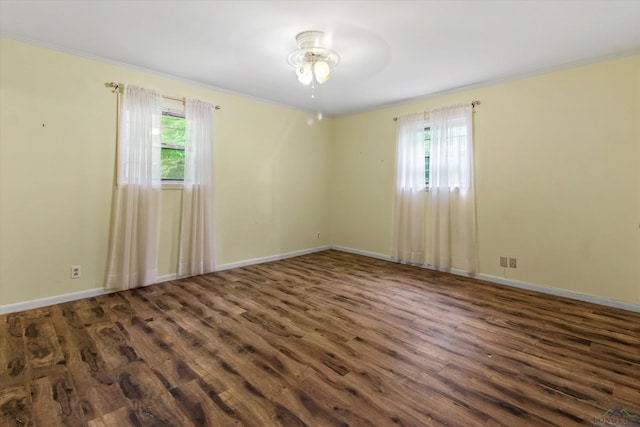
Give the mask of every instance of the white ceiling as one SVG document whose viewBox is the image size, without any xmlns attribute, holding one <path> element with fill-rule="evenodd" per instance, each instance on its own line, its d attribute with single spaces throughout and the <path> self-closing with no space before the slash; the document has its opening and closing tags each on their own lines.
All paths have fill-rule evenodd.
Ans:
<svg viewBox="0 0 640 427">
<path fill-rule="evenodd" d="M 262 1 L 38 0 L 0 0 L 0 33 L 4 36 L 91 57 L 142 68 L 228 92 L 265 100 L 311 112 L 322 111 L 325 115 L 338 116 L 423 97 L 535 74 L 593 61 L 640 52 L 640 0 L 568 1 L 472 1 L 304 1 Z M 316 99 L 311 99 L 310 88 L 299 83 L 287 60 L 288 54 L 296 49 L 295 35 L 304 30 L 321 30 L 330 34 L 341 59 L 330 81 L 316 88 Z"/>
</svg>

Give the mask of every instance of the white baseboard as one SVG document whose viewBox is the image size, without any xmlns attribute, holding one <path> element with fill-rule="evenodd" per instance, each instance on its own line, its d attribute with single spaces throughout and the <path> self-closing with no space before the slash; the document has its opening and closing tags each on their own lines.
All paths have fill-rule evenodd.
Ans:
<svg viewBox="0 0 640 427">
<path fill-rule="evenodd" d="M 216 271 L 221 271 L 241 267 L 275 261 L 281 260 L 294 257 L 322 251 L 331 249 L 332 247 L 327 245 L 303 250 L 269 256 L 265 257 L 257 258 L 236 262 L 231 263 L 223 264 L 216 266 Z"/>
<path fill-rule="evenodd" d="M 103 288 L 94 288 L 94 289 L 59 295 L 10 304 L 0 305 L 0 314 L 4 314 L 48 306 L 55 304 L 68 302 L 88 298 L 94 297 L 110 293 Z"/>
<path fill-rule="evenodd" d="M 601 305 L 636 312 L 640 312 L 640 305 L 622 301 L 613 300 L 601 297 L 579 293 L 561 289 L 554 288 L 550 288 L 540 285 L 516 281 L 485 274 L 470 274 L 460 270 L 436 268 L 428 265 L 416 265 L 415 266 L 478 279 L 507 286 L 534 291 L 538 292 L 567 298 Z M 332 246 L 332 249 L 389 261 L 395 262 L 397 261 L 386 255 L 339 246 Z"/>
<path fill-rule="evenodd" d="M 327 245 L 303 250 L 263 257 L 240 261 L 236 262 L 217 265 L 215 271 L 221 271 L 258 264 L 281 260 L 294 257 L 322 251 L 331 249 L 332 247 Z M 164 275 L 158 277 L 158 283 L 174 280 L 181 278 L 188 277 L 188 276 L 179 277 L 176 272 L 173 274 Z"/>
<path fill-rule="evenodd" d="M 0 314 L 4 314 L 44 307 L 56 304 L 74 301 L 82 299 L 95 297 L 115 292 L 115 290 L 107 290 L 103 288 L 94 288 L 94 289 L 59 295 L 10 304 L 0 305 Z M 158 276 L 158 283 L 164 282 L 177 279 L 177 274 L 168 274 L 170 275 Z"/>
<path fill-rule="evenodd" d="M 157 283 L 160 283 L 178 279 L 179 278 L 176 272 L 172 274 L 165 275 L 161 276 L 158 276 L 157 281 Z"/>
<path fill-rule="evenodd" d="M 113 292 L 100 288 L 97 288 L 88 290 L 59 295 L 10 304 L 0 305 L 0 314 L 4 314 L 49 306 L 55 304 L 68 302 L 102 295 Z M 270 256 L 232 263 L 224 264 L 217 266 L 216 271 L 226 270 L 234 268 L 274 261 L 331 249 L 330 245 L 313 248 Z M 158 276 L 158 283 L 179 279 L 177 273 Z"/>
<path fill-rule="evenodd" d="M 467 277 L 471 277 L 486 281 L 509 286 L 597 304 L 640 313 L 640 305 L 621 301 L 612 300 L 596 296 L 582 294 L 561 289 L 549 288 L 539 285 L 520 282 L 489 275 L 479 274 L 471 275 L 462 271 L 453 269 L 438 269 L 425 265 L 415 265 L 422 268 L 432 269 Z M 392 258 L 386 255 L 335 245 L 333 246 L 324 246 L 237 262 L 224 264 L 217 266 L 216 271 L 220 271 L 257 264 L 275 261 L 331 249 L 388 261 L 395 262 Z M 0 314 L 10 313 L 88 298 L 99 296 L 112 292 L 100 287 L 83 291 L 59 295 L 10 304 L 0 305 Z M 158 283 L 179 279 L 177 274 L 169 274 L 158 277 Z"/>
<path fill-rule="evenodd" d="M 636 312 L 640 312 L 640 305 L 635 304 L 623 301 L 614 300 L 596 296 L 560 289 L 546 287 L 539 285 L 515 281 L 489 275 L 478 274 L 473 277 L 478 279 L 504 285 L 543 293 L 591 303 Z"/>
<path fill-rule="evenodd" d="M 352 248 L 342 246 L 338 245 L 334 245 L 330 248 L 332 249 L 340 251 L 369 257 L 383 260 L 388 261 L 395 261 L 389 256 L 372 252 L 364 251 Z"/>
</svg>

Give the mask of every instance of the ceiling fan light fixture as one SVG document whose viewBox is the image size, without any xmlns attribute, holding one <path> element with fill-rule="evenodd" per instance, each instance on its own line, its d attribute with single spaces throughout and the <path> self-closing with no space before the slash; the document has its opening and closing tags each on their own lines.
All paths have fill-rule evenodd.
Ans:
<svg viewBox="0 0 640 427">
<path fill-rule="evenodd" d="M 299 49 L 291 53 L 288 58 L 288 63 L 295 68 L 298 79 L 301 83 L 308 85 L 315 81 L 321 84 L 329 80 L 331 73 L 331 69 L 339 63 L 340 58 L 338 54 L 325 45 L 325 40 L 324 33 L 319 31 L 306 31 L 296 35 L 296 40 Z"/>
<path fill-rule="evenodd" d="M 313 70 L 316 80 L 321 84 L 329 80 L 330 76 L 330 71 L 331 73 L 330 66 L 324 61 L 316 61 L 313 65 Z"/>
<path fill-rule="evenodd" d="M 306 85 L 310 84 L 313 78 L 313 71 L 310 63 L 304 63 L 296 68 L 296 73 L 300 82 Z"/>
</svg>

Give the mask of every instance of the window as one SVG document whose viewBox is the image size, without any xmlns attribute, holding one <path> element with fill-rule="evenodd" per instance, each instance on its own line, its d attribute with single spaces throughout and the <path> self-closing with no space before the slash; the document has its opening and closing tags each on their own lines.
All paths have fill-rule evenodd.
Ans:
<svg viewBox="0 0 640 427">
<path fill-rule="evenodd" d="M 429 124 L 426 124 L 424 128 L 424 132 L 425 154 L 425 185 L 428 189 L 429 185 L 429 181 L 430 161 L 431 139 L 431 129 Z"/>
<path fill-rule="evenodd" d="M 184 181 L 185 141 L 185 136 L 186 122 L 183 114 L 165 110 L 162 115 L 161 138 L 161 179 L 164 181 Z"/>
<path fill-rule="evenodd" d="M 424 126 L 425 150 L 425 184 L 427 188 L 444 187 L 451 189 L 466 187 L 469 179 L 469 173 L 466 169 L 474 161 L 468 157 L 472 155 L 468 150 L 469 128 L 464 122 L 462 118 L 452 118 L 436 124 L 432 121 Z M 435 174 L 430 176 L 431 169 Z"/>
</svg>

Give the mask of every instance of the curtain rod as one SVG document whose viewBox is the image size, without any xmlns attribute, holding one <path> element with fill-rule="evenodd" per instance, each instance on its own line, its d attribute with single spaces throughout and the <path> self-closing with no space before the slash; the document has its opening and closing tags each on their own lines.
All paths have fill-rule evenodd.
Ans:
<svg viewBox="0 0 640 427">
<path fill-rule="evenodd" d="M 480 105 L 480 101 L 475 100 L 477 101 L 472 101 L 471 104 L 472 108 L 475 108 L 476 105 Z M 393 117 L 393 121 L 397 121 L 398 119 L 398 117 Z"/>
<path fill-rule="evenodd" d="M 118 83 L 112 82 L 106 84 L 107 87 L 111 87 L 112 88 L 112 92 L 114 93 L 118 92 L 118 91 L 122 85 Z M 163 95 L 162 96 L 163 98 L 180 102 L 185 102 L 185 98 L 179 98 Z M 214 105 L 216 110 L 220 110 L 222 108 L 218 105 Z"/>
</svg>

